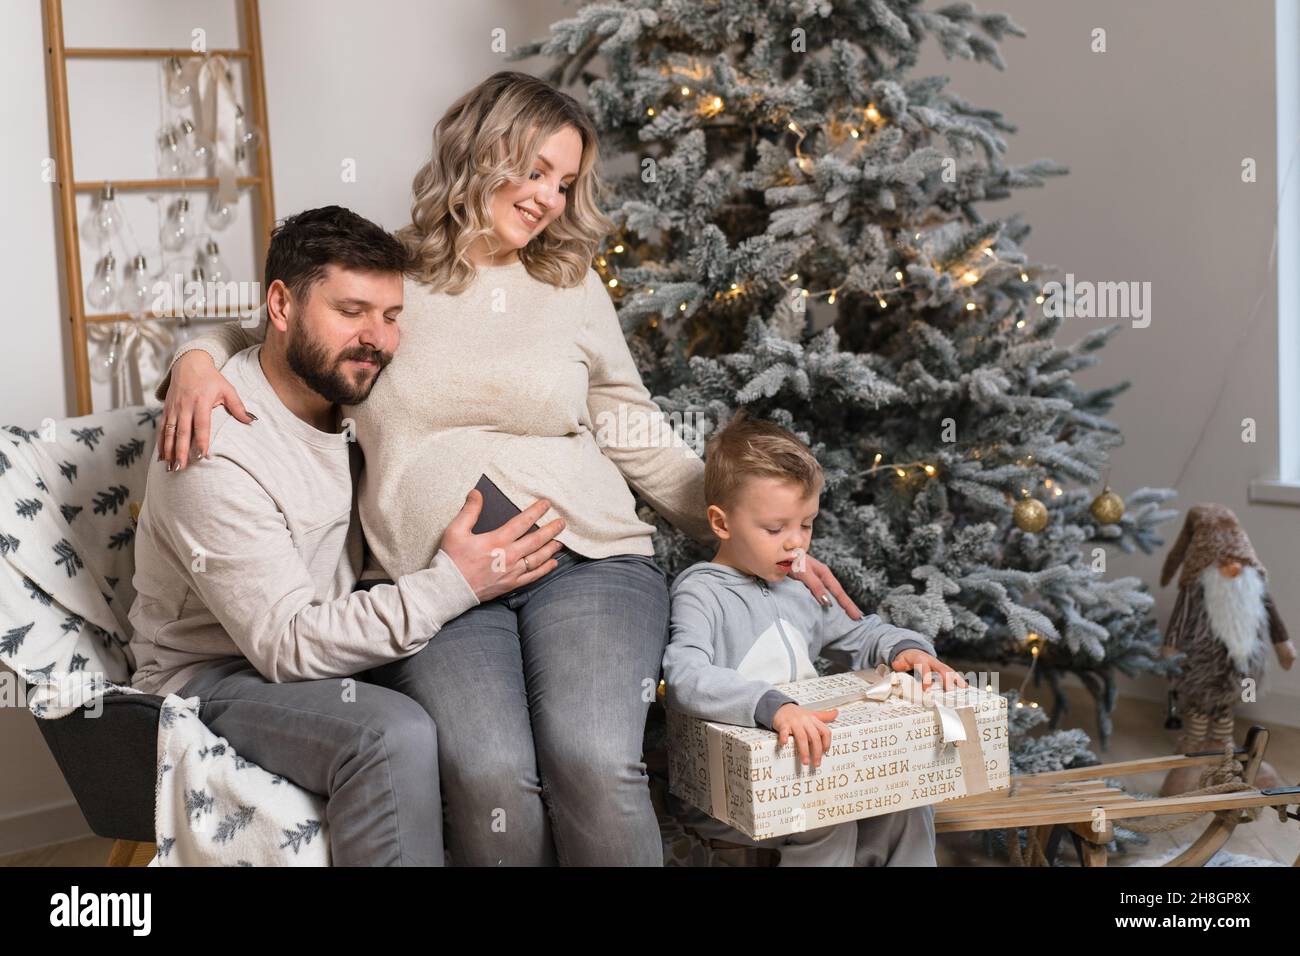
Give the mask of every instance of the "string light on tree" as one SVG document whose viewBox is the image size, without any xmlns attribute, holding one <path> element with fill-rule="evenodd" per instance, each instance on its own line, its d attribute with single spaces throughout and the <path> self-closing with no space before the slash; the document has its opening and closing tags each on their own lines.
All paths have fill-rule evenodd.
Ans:
<svg viewBox="0 0 1300 956">
<path fill-rule="evenodd" d="M 1027 639 L 1028 648 L 1030 655 L 1029 666 L 1020 686 L 1017 691 L 1017 708 L 1025 707 L 1023 696 L 1031 676 L 1033 675 L 1040 652 L 1041 636 L 1034 632 L 1029 632 Z M 1031 709 L 1039 706 L 1037 702 L 1028 702 Z"/>
</svg>

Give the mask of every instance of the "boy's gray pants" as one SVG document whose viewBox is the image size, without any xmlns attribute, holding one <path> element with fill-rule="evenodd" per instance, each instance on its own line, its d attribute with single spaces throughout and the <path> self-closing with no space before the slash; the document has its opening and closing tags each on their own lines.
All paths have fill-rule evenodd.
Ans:
<svg viewBox="0 0 1300 956">
<path fill-rule="evenodd" d="M 779 850 L 781 866 L 936 866 L 933 806 L 927 805 L 803 832 L 756 840 L 693 807 L 686 808 L 682 822 L 701 837 L 724 840 L 747 846 Z"/>
</svg>

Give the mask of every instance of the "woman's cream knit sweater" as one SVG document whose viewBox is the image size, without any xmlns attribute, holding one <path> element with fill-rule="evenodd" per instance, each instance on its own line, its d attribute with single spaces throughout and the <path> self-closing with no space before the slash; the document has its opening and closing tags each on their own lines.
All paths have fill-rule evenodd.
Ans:
<svg viewBox="0 0 1300 956">
<path fill-rule="evenodd" d="M 445 529 L 483 473 L 520 509 L 545 496 L 552 505 L 538 525 L 562 516 L 567 524 L 558 539 L 573 551 L 595 558 L 624 553 L 651 555 L 653 527 L 637 517 L 629 484 L 663 517 L 700 542 L 712 542 L 705 513 L 702 459 L 676 436 L 640 380 L 608 292 L 593 269 L 582 284 L 564 290 L 535 279 L 518 263 L 480 268 L 474 282 L 461 294 L 435 293 L 409 277 L 405 282 L 399 346 L 365 402 L 342 410 L 352 421 L 366 461 L 359 488 L 359 510 L 369 554 L 365 576 L 396 578 L 430 566 Z M 265 339 L 263 327 L 245 330 L 233 321 L 183 345 L 176 357 L 198 347 L 210 353 L 219 368 L 235 353 Z M 162 400 L 170 382 L 170 372 L 156 390 Z"/>
</svg>

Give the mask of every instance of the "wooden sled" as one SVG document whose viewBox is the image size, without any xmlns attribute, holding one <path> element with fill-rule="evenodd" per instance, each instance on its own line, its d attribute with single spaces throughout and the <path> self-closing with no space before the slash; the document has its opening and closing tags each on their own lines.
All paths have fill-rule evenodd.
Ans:
<svg viewBox="0 0 1300 956">
<path fill-rule="evenodd" d="M 1114 840 L 1114 822 L 1201 812 L 1213 812 L 1211 822 L 1191 846 L 1163 866 L 1202 866 L 1227 842 L 1237 824 L 1254 818 L 1243 811 L 1271 806 L 1290 819 L 1300 820 L 1292 805 L 1300 810 L 1300 786 L 1259 790 L 1252 785 L 1263 758 L 1270 732 L 1257 724 L 1249 729 L 1244 747 L 1235 748 L 1234 755 L 1241 764 L 1240 780 L 1250 788 L 1228 793 L 1176 796 L 1141 800 L 1104 781 L 1109 778 L 1189 767 L 1211 767 L 1224 763 L 1224 750 L 1179 754 L 1027 775 L 1012 775 L 1010 789 L 947 801 L 935 806 L 935 833 L 1006 828 L 1014 839 L 1016 828 L 1031 829 L 1028 865 L 1051 865 L 1063 836 L 1070 835 L 1082 866 L 1106 866 L 1108 844 Z M 1293 865 L 1300 866 L 1300 855 Z"/>
</svg>

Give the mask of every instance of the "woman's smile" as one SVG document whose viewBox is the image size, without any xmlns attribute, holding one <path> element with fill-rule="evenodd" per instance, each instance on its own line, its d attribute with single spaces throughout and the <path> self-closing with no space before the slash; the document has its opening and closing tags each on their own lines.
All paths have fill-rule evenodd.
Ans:
<svg viewBox="0 0 1300 956">
<path fill-rule="evenodd" d="M 537 224 L 541 222 L 541 217 L 532 213 L 521 206 L 514 207 L 518 210 L 520 217 L 530 232 L 535 228 Z"/>
</svg>

